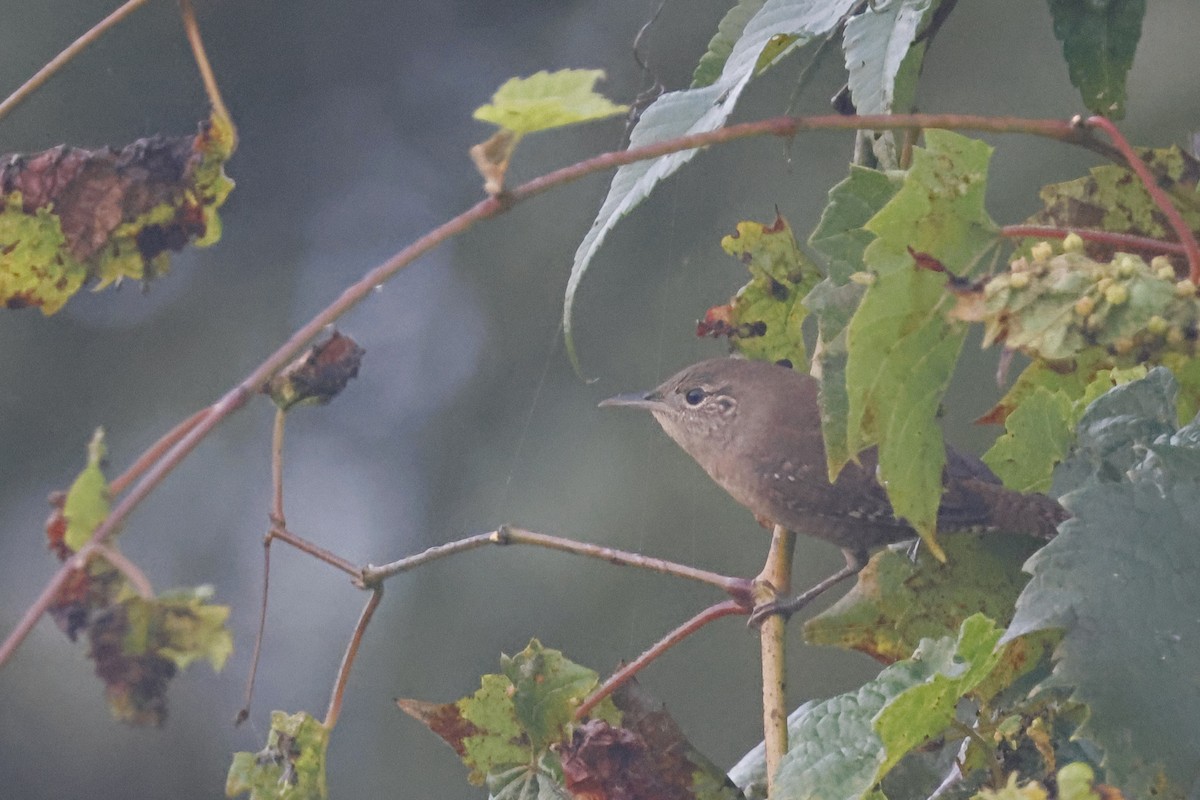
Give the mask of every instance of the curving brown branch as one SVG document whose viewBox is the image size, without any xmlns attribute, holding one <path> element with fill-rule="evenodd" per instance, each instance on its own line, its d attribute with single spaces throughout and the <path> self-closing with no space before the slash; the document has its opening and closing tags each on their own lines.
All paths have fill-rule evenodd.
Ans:
<svg viewBox="0 0 1200 800">
<path fill-rule="evenodd" d="M 81 36 L 47 63 L 0 104 L 0 119 L 4 118 L 18 105 L 42 86 L 55 74 L 113 27 L 150 0 L 128 0 Z"/>
<path fill-rule="evenodd" d="M 487 198 L 435 228 L 366 273 L 302 327 L 237 384 L 201 413 L 201 418 L 174 441 L 144 473 L 95 530 L 90 542 L 61 566 L 0 647 L 0 666 L 4 665 L 54 599 L 73 567 L 93 555 L 93 545 L 108 541 L 152 491 L 224 420 L 246 405 L 278 371 L 287 365 L 317 335 L 372 294 L 375 288 L 442 243 L 541 194 L 599 172 L 677 152 L 761 136 L 791 137 L 802 131 L 829 130 L 939 128 L 1041 136 L 1089 149 L 1121 161 L 1119 150 L 1093 137 L 1088 129 L 1067 120 L 949 114 L 906 114 L 894 115 L 779 117 L 736 125 L 705 133 L 693 134 L 637 148 L 606 153 L 551 172 L 498 195 Z"/>
</svg>

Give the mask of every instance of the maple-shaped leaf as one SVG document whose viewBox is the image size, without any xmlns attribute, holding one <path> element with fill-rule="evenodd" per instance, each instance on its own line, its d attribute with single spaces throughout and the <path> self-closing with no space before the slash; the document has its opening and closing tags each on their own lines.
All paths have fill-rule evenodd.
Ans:
<svg viewBox="0 0 1200 800">
<path fill-rule="evenodd" d="M 807 362 L 802 327 L 807 311 L 802 301 L 820 277 L 816 268 L 800 249 L 786 220 L 778 215 L 771 225 L 748 221 L 738 223 L 735 233 L 724 237 L 721 242 L 722 248 L 745 265 L 751 275 L 750 281 L 742 287 L 728 305 L 711 309 L 697 328 L 701 335 L 727 336 L 734 347 L 747 358 L 803 365 Z"/>
<path fill-rule="evenodd" d="M 137 141 L 119 150 L 108 148 L 93 150 L 62 146 L 38 154 L 0 156 L 0 303 L 10 308 L 37 306 L 46 314 L 55 313 L 78 289 L 90 283 L 99 289 L 126 278 L 149 281 L 167 272 L 170 253 L 187 245 L 208 246 L 219 240 L 221 228 L 217 212 L 233 186 L 222 170 L 236 143 L 233 129 L 225 118 L 215 115 L 193 136 L 175 137 L 155 136 Z"/>
<path fill-rule="evenodd" d="M 1177 427 L 1176 382 L 1167 370 L 1158 366 L 1144 378 L 1112 389 L 1088 407 L 1077 427 L 1078 440 L 1070 458 L 1056 469 L 1055 482 L 1072 517 L 1061 525 L 1058 536 L 1033 556 L 1025 567 L 1034 575 L 1018 600 L 1015 618 L 1004 636 L 1009 639 L 1048 629 L 1063 630 L 1063 639 L 1054 652 L 1055 670 L 1042 686 L 1066 692 L 1091 711 L 1075 736 L 1102 748 L 1105 779 L 1133 797 L 1187 797 L 1200 778 L 1194 743 L 1195 720 L 1200 712 L 1194 665 L 1200 661 L 1200 585 L 1193 579 L 1200 566 L 1200 507 L 1195 480 L 1200 471 L 1200 423 Z"/>
<path fill-rule="evenodd" d="M 868 287 L 848 326 L 847 391 L 847 452 L 854 454 L 876 443 L 879 449 L 879 476 L 897 516 L 905 518 L 935 555 L 942 554 L 936 540 L 936 520 L 941 498 L 945 449 L 936 416 L 966 334 L 966 326 L 947 317 L 946 272 L 965 277 L 988 266 L 998 243 L 997 230 L 983 208 L 991 148 L 985 143 L 945 131 L 926 131 L 927 147 L 913 149 L 913 163 L 899 189 L 864 227 L 876 237 L 862 252 Z M 938 273 L 922 265 L 929 260 L 944 265 Z"/>
<path fill-rule="evenodd" d="M 247 793 L 252 800 L 325 800 L 327 796 L 325 766 L 330 730 L 305 712 L 290 714 L 274 710 L 266 747 L 257 753 L 239 752 L 234 755 L 227 777 L 226 796 L 233 798 Z"/>
<path fill-rule="evenodd" d="M 477 168 L 485 179 L 485 190 L 490 194 L 499 194 L 503 189 L 503 180 L 515 148 L 523 136 L 530 133 L 611 117 L 628 112 L 628 106 L 616 104 L 594 90 L 594 84 L 605 76 L 602 70 L 566 69 L 553 72 L 541 71 L 527 78 L 511 78 L 496 91 L 490 103 L 474 110 L 473 118 L 499 126 L 500 130 L 491 138 L 471 148 L 470 154 Z"/>
<path fill-rule="evenodd" d="M 600 684 L 596 672 L 568 661 L 560 651 L 546 648 L 535 639 L 519 654 L 501 657 L 501 673 L 484 675 L 478 691 L 453 703 L 439 704 L 402 698 L 396 701 L 401 709 L 426 725 L 452 747 L 469 769 L 472 783 L 486 783 L 495 796 L 507 788 L 531 785 L 557 786 L 562 784 L 561 767 L 552 749 L 572 740 L 575 708 Z M 593 711 L 592 718 L 619 724 L 619 714 L 607 698 Z"/>
<path fill-rule="evenodd" d="M 511 78 L 502 85 L 493 96 L 491 104 L 479 107 L 474 112 L 475 119 L 491 123 L 520 135 L 605 118 L 624 113 L 628 110 L 627 106 L 616 104 L 594 90 L 594 84 L 605 77 L 603 70 L 565 69 L 554 72 L 541 71 L 527 78 Z"/>
</svg>

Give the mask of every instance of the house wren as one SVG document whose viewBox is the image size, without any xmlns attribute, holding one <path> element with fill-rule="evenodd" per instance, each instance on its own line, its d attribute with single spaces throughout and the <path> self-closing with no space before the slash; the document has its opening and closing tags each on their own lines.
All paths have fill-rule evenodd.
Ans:
<svg viewBox="0 0 1200 800">
<path fill-rule="evenodd" d="M 846 556 L 847 567 L 801 596 L 798 605 L 787 604 L 788 613 L 863 567 L 870 548 L 915 537 L 914 529 L 895 515 L 877 476 L 877 455 L 874 447 L 860 454 L 857 463 L 847 463 L 833 483 L 829 481 L 817 399 L 818 382 L 812 377 L 773 363 L 720 357 L 689 366 L 648 393 L 621 395 L 602 401 L 600 406 L 626 406 L 650 410 L 662 428 L 724 489 L 760 519 L 837 544 Z M 945 531 L 996 530 L 1051 538 L 1068 513 L 1057 503 L 1044 495 L 1025 495 L 1006 489 L 982 461 L 947 447 L 938 528 Z"/>
</svg>

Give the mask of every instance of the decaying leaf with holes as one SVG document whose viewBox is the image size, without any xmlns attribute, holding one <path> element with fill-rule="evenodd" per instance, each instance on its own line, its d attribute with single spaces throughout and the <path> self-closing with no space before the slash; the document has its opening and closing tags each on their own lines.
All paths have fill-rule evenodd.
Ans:
<svg viewBox="0 0 1200 800">
<path fill-rule="evenodd" d="M 91 556 L 85 564 L 74 566 L 48 608 L 48 613 L 73 642 L 85 633 L 97 676 L 103 680 L 111 712 L 117 719 L 134 725 L 162 724 L 167 712 L 166 690 L 173 676 L 199 658 L 207 661 L 219 671 L 232 651 L 232 637 L 225 625 L 230 607 L 211 604 L 212 588 L 207 586 L 177 590 L 152 597 L 148 586 L 137 586 L 128 578 L 129 564 L 120 571 L 109 556 L 117 557 L 116 545 L 110 538 L 104 552 Z M 62 562 L 74 557 L 92 538 L 94 529 L 108 516 L 110 506 L 109 487 L 103 472 L 105 449 L 103 429 L 98 429 L 89 444 L 87 464 L 67 492 L 51 496 L 53 510 L 45 526 L 50 548 Z"/>
<path fill-rule="evenodd" d="M 1043 187 L 1039 193 L 1045 208 L 1028 219 L 1029 224 L 1053 226 L 1064 229 L 1093 229 L 1168 241 L 1176 239 L 1169 223 L 1134 173 L 1124 166 L 1106 164 L 1092 168 L 1087 176 Z M 1139 153 L 1187 224 L 1196 234 L 1200 236 L 1200 160 L 1176 147 L 1158 149 L 1139 149 Z M 1083 252 L 1098 261 L 1112 261 L 1117 253 L 1113 245 L 1089 239 L 1083 243 Z M 1180 277 L 1187 274 L 1186 262 L 1182 255 L 1167 256 Z M 1158 253 L 1125 248 L 1149 261 Z"/>
<path fill-rule="evenodd" d="M 751 221 L 738 222 L 735 233 L 723 237 L 721 245 L 727 253 L 742 262 L 752 277 L 726 305 L 710 308 L 697 327 L 697 335 L 727 336 L 732 346 L 748 358 L 773 361 L 786 360 L 793 364 L 805 364 L 807 359 L 801 326 L 808 312 L 802 301 L 821 276 L 817 268 L 800 249 L 787 221 L 778 214 L 770 225 Z"/>
<path fill-rule="evenodd" d="M 89 283 L 99 289 L 127 278 L 149 282 L 169 269 L 169 253 L 187 245 L 208 246 L 220 239 L 221 227 L 217 211 L 234 185 L 222 168 L 234 149 L 235 133 L 228 121 L 216 115 L 201 124 L 196 136 L 168 137 L 158 135 L 136 141 L 120 150 L 106 147 L 92 151 L 63 145 L 37 154 L 0 156 L 0 302 L 9 308 L 38 307 L 47 315 L 54 313 L 78 290 Z"/>
</svg>

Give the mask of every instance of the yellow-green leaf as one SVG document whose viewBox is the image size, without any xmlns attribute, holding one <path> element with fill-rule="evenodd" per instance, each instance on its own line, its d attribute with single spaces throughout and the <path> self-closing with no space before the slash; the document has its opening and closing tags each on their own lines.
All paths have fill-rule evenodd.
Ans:
<svg viewBox="0 0 1200 800">
<path fill-rule="evenodd" d="M 89 540 L 94 529 L 107 517 L 110 507 L 107 482 L 103 473 L 102 465 L 106 452 L 103 428 L 97 428 L 89 444 L 87 465 L 74 481 L 66 496 L 63 513 L 67 521 L 67 529 L 64 540 L 70 550 L 77 551 Z"/>
<path fill-rule="evenodd" d="M 527 78 L 513 78 L 504 83 L 493 96 L 492 103 L 476 109 L 474 115 L 475 119 L 491 123 L 520 135 L 609 117 L 626 113 L 628 106 L 615 104 L 593 89 L 596 82 L 605 76 L 602 70 L 567 69 L 554 72 L 541 71 Z"/>
</svg>

